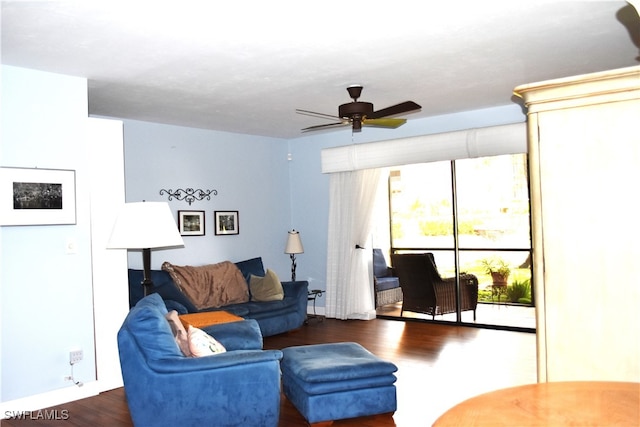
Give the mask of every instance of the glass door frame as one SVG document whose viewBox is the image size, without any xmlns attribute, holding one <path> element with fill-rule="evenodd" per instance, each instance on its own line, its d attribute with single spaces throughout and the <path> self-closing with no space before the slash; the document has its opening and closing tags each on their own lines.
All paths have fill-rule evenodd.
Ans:
<svg viewBox="0 0 640 427">
<path fill-rule="evenodd" d="M 533 250 L 532 246 L 530 196 L 529 200 L 529 249 L 507 247 L 495 248 L 483 247 L 461 248 L 459 243 L 457 178 L 456 171 L 456 161 L 451 159 L 450 164 L 452 201 L 451 210 L 453 221 L 453 247 L 393 247 L 393 230 L 391 192 L 391 174 L 389 175 L 387 197 L 388 195 L 389 223 L 389 246 L 391 254 L 402 252 L 452 252 L 454 261 L 456 292 L 456 322 L 433 319 L 423 320 L 431 322 L 495 329 L 529 332 L 535 332 L 537 329 L 523 327 L 463 322 L 460 303 L 461 297 L 460 274 L 460 254 L 464 252 L 522 252 L 527 254 L 529 260 L 531 260 Z M 534 289 L 535 283 L 533 270 L 531 270 L 530 282 L 531 290 L 531 308 L 536 306 Z M 382 318 L 409 320 L 395 316 L 378 315 Z M 530 195 L 530 181 L 527 173 L 527 189 Z M 526 169 L 528 173 L 528 156 L 525 155 Z"/>
</svg>

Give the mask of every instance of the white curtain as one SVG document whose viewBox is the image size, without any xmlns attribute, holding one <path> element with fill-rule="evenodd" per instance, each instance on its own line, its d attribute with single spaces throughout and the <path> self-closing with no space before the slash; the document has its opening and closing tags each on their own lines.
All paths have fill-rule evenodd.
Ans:
<svg viewBox="0 0 640 427">
<path fill-rule="evenodd" d="M 326 316 L 341 319 L 375 319 L 372 268 L 372 250 L 369 241 L 373 208 L 381 173 L 381 168 L 398 165 L 527 152 L 527 138 L 526 123 L 512 124 L 376 142 L 356 144 L 322 149 L 322 173 L 330 173 L 330 204 L 327 259 Z M 357 244 L 367 249 L 354 249 Z"/>
<path fill-rule="evenodd" d="M 327 285 L 326 315 L 330 318 L 371 320 L 376 317 L 373 294 L 372 249 L 369 245 L 372 214 L 381 174 L 379 169 L 367 169 L 349 172 L 333 173 L 330 178 L 330 191 L 327 262 Z M 356 249 L 357 245 L 364 249 Z"/>
</svg>

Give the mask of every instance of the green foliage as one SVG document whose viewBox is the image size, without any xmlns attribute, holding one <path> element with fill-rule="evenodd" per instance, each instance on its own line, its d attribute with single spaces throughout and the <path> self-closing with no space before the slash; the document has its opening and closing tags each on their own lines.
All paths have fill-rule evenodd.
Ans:
<svg viewBox="0 0 640 427">
<path fill-rule="evenodd" d="M 476 220 L 477 221 L 466 221 L 458 222 L 458 233 L 461 234 L 471 235 L 475 234 L 475 226 L 480 222 Z"/>
<path fill-rule="evenodd" d="M 396 239 L 400 239 L 404 237 L 404 233 L 402 227 L 402 223 L 398 222 L 392 222 L 392 228 L 391 232 L 392 236 L 392 241 Z"/>
<path fill-rule="evenodd" d="M 491 297 L 492 295 L 491 290 L 487 289 L 479 289 L 478 292 L 478 301 L 481 302 L 489 302 L 491 301 Z"/>
<path fill-rule="evenodd" d="M 500 297 L 500 302 L 506 302 L 517 303 L 527 305 L 531 305 L 531 290 L 530 281 L 527 277 L 526 279 L 517 279 L 513 281 L 513 283 L 508 286 L 506 290 L 506 295 L 502 294 Z M 497 296 L 492 294 L 491 287 L 478 289 L 478 302 L 497 302 Z M 477 275 L 477 272 L 471 272 Z"/>
<path fill-rule="evenodd" d="M 493 303 L 506 302 L 509 298 L 503 293 L 499 295 L 493 295 L 491 289 L 478 289 L 478 302 Z"/>
<path fill-rule="evenodd" d="M 492 258 L 490 259 L 485 259 L 481 260 L 481 264 L 483 267 L 486 274 L 491 275 L 491 273 L 498 273 L 504 277 L 508 277 L 511 272 L 511 268 L 507 262 L 500 258 Z"/>
<path fill-rule="evenodd" d="M 520 302 L 520 300 L 528 300 L 531 304 L 531 289 L 530 280 L 525 280 L 521 281 L 517 280 L 508 286 L 506 292 L 509 300 L 514 303 Z"/>
<path fill-rule="evenodd" d="M 412 215 L 417 216 L 423 216 L 425 211 L 425 206 L 423 202 L 419 199 L 416 199 L 413 203 L 409 208 L 410 211 Z"/>
<path fill-rule="evenodd" d="M 420 221 L 419 225 L 422 235 L 427 236 L 451 236 L 453 233 L 453 224 L 452 220 L 430 220 L 428 221 Z M 466 222 L 458 223 L 458 234 L 473 234 L 474 230 L 474 222 L 468 221 Z"/>
<path fill-rule="evenodd" d="M 451 221 L 420 221 L 419 225 L 422 235 L 427 236 L 451 236 L 453 233 L 453 225 Z"/>
</svg>

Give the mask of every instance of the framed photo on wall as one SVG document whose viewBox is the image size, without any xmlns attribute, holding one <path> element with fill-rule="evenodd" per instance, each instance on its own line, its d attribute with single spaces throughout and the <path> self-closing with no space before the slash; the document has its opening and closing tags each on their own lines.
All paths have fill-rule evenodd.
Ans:
<svg viewBox="0 0 640 427">
<path fill-rule="evenodd" d="M 76 224 L 76 207 L 75 170 L 42 169 L 2 167 L 0 171 L 0 225 L 61 225 Z"/>
<path fill-rule="evenodd" d="M 181 236 L 205 236 L 205 211 L 179 210 L 178 213 L 178 227 Z"/>
<path fill-rule="evenodd" d="M 215 229 L 215 235 L 235 235 L 239 234 L 239 226 L 238 211 L 214 211 Z"/>
</svg>

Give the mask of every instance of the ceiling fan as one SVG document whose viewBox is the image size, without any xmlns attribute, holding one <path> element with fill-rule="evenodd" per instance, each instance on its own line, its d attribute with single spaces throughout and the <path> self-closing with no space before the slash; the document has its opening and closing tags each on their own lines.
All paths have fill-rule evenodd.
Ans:
<svg viewBox="0 0 640 427">
<path fill-rule="evenodd" d="M 332 123 L 312 126 L 302 129 L 303 132 L 318 130 L 347 125 L 351 124 L 353 132 L 360 132 L 363 126 L 391 128 L 396 128 L 407 122 L 406 119 L 388 117 L 404 113 L 412 112 L 421 109 L 421 106 L 412 101 L 408 101 L 375 111 L 372 103 L 358 101 L 362 91 L 363 87 L 358 85 L 346 87 L 349 95 L 353 100 L 352 102 L 340 105 L 338 109 L 338 116 L 335 116 L 306 110 L 296 109 L 296 113 L 327 119 L 336 119 L 340 121 Z"/>
</svg>

